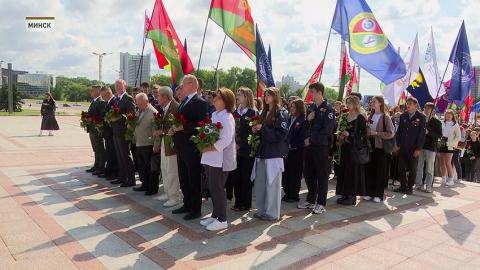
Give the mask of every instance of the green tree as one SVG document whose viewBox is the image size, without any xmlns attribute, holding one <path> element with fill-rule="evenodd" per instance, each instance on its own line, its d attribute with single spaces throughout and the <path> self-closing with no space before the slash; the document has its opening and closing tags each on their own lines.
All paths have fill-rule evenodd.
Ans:
<svg viewBox="0 0 480 270">
<path fill-rule="evenodd" d="M 59 100 L 64 98 L 70 101 L 86 101 L 90 100 L 90 93 L 89 91 L 91 86 L 101 84 L 96 80 L 91 80 L 83 77 L 71 78 L 66 77 L 62 76 L 56 77 L 56 86 L 53 92 L 55 93 L 54 98 Z"/>
<path fill-rule="evenodd" d="M 156 75 L 155 75 L 150 78 L 150 84 L 157 84 L 163 86 L 169 86 L 172 84 L 171 81 L 171 76 L 164 75 L 160 74 Z"/>
<path fill-rule="evenodd" d="M 289 97 L 290 89 L 291 89 L 290 85 L 286 84 L 282 84 L 279 90 L 280 90 L 281 96 L 287 98 Z"/>
<path fill-rule="evenodd" d="M 336 99 L 338 95 L 338 92 L 333 89 L 334 88 L 329 87 L 325 87 L 325 91 L 324 96 L 329 102 L 335 102 Z"/>
<path fill-rule="evenodd" d="M 21 112 L 22 110 L 22 106 L 24 103 L 22 99 L 23 98 L 22 94 L 18 91 L 17 90 L 15 85 L 13 85 L 13 108 L 14 112 Z M 0 111 L 8 111 L 8 86 L 4 84 L 0 90 Z"/>
</svg>

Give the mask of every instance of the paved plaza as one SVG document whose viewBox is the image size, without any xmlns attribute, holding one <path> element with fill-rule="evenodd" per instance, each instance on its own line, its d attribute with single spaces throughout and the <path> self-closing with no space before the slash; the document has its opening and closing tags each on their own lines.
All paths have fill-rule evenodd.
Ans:
<svg viewBox="0 0 480 270">
<path fill-rule="evenodd" d="M 303 210 L 296 209 L 294 204 L 282 203 L 282 219 L 275 223 L 253 219 L 253 211 L 242 215 L 235 212 L 228 212 L 229 229 L 218 232 L 208 232 L 196 221 L 183 221 L 182 216 L 174 215 L 153 197 L 146 197 L 127 188 L 112 186 L 106 180 L 84 173 L 94 160 L 87 134 L 79 126 L 78 116 L 57 117 L 61 129 L 53 136 L 38 137 L 40 117 L 0 117 L 0 269 L 223 269 L 403 269 L 480 269 L 480 185 L 472 183 L 457 184 L 452 188 L 439 187 L 436 182 L 433 194 L 416 193 L 412 196 L 404 196 L 387 191 L 387 199 L 381 204 L 361 201 L 355 206 L 340 206 L 335 203 L 333 182 L 330 188 L 327 212 L 321 215 L 313 215 Z M 206 217 L 211 211 L 211 201 L 204 201 L 202 209 Z M 302 200 L 306 194 L 306 189 L 302 187 Z"/>
</svg>

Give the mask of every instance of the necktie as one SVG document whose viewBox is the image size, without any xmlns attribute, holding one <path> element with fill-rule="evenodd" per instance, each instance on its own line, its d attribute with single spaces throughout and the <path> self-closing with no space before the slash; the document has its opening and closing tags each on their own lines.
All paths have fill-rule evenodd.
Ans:
<svg viewBox="0 0 480 270">
<path fill-rule="evenodd" d="M 188 97 L 186 97 L 182 102 L 179 108 L 179 110 L 182 110 L 186 103 L 187 103 L 188 99 Z"/>
</svg>

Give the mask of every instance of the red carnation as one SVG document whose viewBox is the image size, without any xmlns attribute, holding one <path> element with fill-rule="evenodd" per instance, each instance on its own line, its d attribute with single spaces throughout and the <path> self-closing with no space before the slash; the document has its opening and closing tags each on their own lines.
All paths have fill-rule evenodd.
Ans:
<svg viewBox="0 0 480 270">
<path fill-rule="evenodd" d="M 218 121 L 215 125 L 215 126 L 217 129 L 221 129 L 222 128 L 222 124 L 219 122 Z"/>
<path fill-rule="evenodd" d="M 207 135 L 203 132 L 199 134 L 200 141 L 201 139 L 202 141 L 205 140 L 206 136 Z"/>
</svg>

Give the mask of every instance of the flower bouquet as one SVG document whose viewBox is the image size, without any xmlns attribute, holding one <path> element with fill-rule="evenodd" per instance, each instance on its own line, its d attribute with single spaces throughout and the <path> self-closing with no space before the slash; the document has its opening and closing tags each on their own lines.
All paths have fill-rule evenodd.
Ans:
<svg viewBox="0 0 480 270">
<path fill-rule="evenodd" d="M 134 132 L 137 125 L 137 118 L 135 113 L 133 112 L 129 112 L 126 116 L 126 120 L 125 124 L 127 125 L 127 129 L 125 134 L 125 138 L 126 140 L 131 142 L 135 142 L 135 137 Z"/>
<path fill-rule="evenodd" d="M 183 126 L 187 123 L 186 119 L 184 115 L 178 112 L 173 112 L 175 113 L 170 114 L 168 119 L 168 123 L 170 126 L 170 127 L 174 126 L 178 128 L 178 127 Z"/>
<path fill-rule="evenodd" d="M 238 143 L 240 138 L 239 137 L 239 131 L 241 123 L 240 121 L 241 117 L 236 111 L 234 114 L 233 112 L 233 116 L 235 121 L 235 126 L 236 142 Z"/>
<path fill-rule="evenodd" d="M 92 116 L 91 119 L 92 119 L 92 123 L 97 131 L 99 136 L 102 137 L 103 137 L 103 132 L 104 128 L 103 123 L 103 119 L 99 116 Z"/>
<path fill-rule="evenodd" d="M 201 152 L 205 147 L 213 146 L 215 142 L 217 142 L 220 136 L 220 132 L 222 128 L 222 124 L 220 122 L 212 123 L 211 119 L 207 117 L 207 119 L 198 123 L 196 129 L 198 132 L 198 136 L 192 136 L 191 139 L 197 148 Z"/>
<path fill-rule="evenodd" d="M 113 105 L 111 109 L 105 114 L 104 118 L 106 122 L 110 125 L 114 122 L 118 121 L 119 119 L 123 117 L 123 116 L 120 111 L 120 109 L 118 105 Z"/>
<path fill-rule="evenodd" d="M 168 129 L 169 127 L 169 120 L 164 118 L 164 113 L 160 112 L 159 112 L 155 114 L 154 115 L 153 125 L 155 130 L 161 130 L 163 131 Z M 173 146 L 173 142 L 171 137 L 164 133 L 159 137 L 155 137 L 156 142 L 160 142 L 161 138 L 164 137 L 164 141 L 165 145 L 169 145 Z"/>
<path fill-rule="evenodd" d="M 338 138 L 343 132 L 348 131 L 351 127 L 351 126 L 348 122 L 347 116 L 348 114 L 348 109 L 343 109 L 345 110 L 342 110 L 338 119 L 337 132 L 336 130 L 335 134 Z M 345 139 L 344 141 L 337 139 L 338 142 L 338 146 L 333 154 L 333 162 L 339 165 L 340 161 L 341 146 L 343 142 L 348 142 L 348 139 Z"/>
<path fill-rule="evenodd" d="M 255 157 L 256 155 L 257 150 L 260 143 L 260 136 L 259 132 L 257 132 L 249 135 L 247 141 L 248 139 L 248 144 L 251 148 L 250 157 Z M 261 124 L 261 120 L 260 116 L 253 116 L 255 117 L 247 118 L 247 119 L 249 122 L 249 126 L 251 127 Z"/>
<path fill-rule="evenodd" d="M 82 111 L 81 114 L 80 126 L 86 131 L 87 131 L 88 127 L 91 123 L 91 118 L 88 112 Z"/>
</svg>

